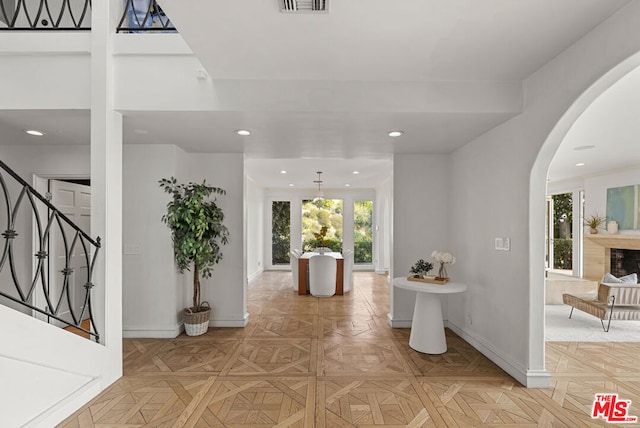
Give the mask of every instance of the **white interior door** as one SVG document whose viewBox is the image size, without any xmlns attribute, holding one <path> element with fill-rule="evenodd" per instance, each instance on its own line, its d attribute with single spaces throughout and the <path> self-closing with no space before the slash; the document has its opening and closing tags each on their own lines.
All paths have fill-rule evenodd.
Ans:
<svg viewBox="0 0 640 428">
<path fill-rule="evenodd" d="M 49 187 L 51 195 L 51 203 L 90 237 L 90 209 L 91 191 L 90 186 L 57 180 L 49 180 Z M 68 321 L 73 322 L 70 312 L 67 296 L 62 294 L 65 276 L 62 272 L 67 266 L 65 247 L 65 240 L 61 234 L 60 225 L 56 223 L 53 227 L 50 236 L 49 251 L 50 255 L 49 276 L 49 295 L 54 308 L 58 305 L 60 296 L 63 296 L 57 315 Z M 68 280 L 68 291 L 72 307 L 76 317 L 80 317 L 84 302 L 88 268 L 84 248 L 78 240 L 69 256 L 69 267 L 72 271 Z M 75 230 L 62 221 L 62 228 L 66 236 L 66 247 L 71 249 L 75 234 Z M 85 313 L 84 319 L 88 318 L 88 313 Z M 91 251 L 89 246 L 87 251 Z"/>
</svg>

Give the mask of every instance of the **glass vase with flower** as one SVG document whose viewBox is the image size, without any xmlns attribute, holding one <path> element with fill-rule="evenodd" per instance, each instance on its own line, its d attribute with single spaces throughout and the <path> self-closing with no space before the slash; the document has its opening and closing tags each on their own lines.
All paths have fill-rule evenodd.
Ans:
<svg viewBox="0 0 640 428">
<path fill-rule="evenodd" d="M 451 253 L 439 251 L 433 251 L 431 256 L 434 260 L 440 264 L 437 279 L 449 279 L 448 274 L 446 269 L 446 265 L 455 263 L 456 259 Z"/>
</svg>

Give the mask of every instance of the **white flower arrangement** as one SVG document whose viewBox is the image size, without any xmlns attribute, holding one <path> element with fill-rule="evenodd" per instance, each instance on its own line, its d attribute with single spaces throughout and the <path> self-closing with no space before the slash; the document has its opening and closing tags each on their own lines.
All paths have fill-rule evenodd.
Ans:
<svg viewBox="0 0 640 428">
<path fill-rule="evenodd" d="M 438 251 L 433 251 L 431 256 L 436 262 L 440 263 L 440 266 L 437 278 L 442 279 L 448 280 L 448 276 L 447 271 L 445 265 L 448 264 L 454 264 L 456 260 L 454 256 L 451 253 Z"/>
<path fill-rule="evenodd" d="M 454 264 L 456 260 L 454 256 L 451 253 L 438 251 L 433 251 L 431 255 L 431 256 L 436 262 L 441 263 L 450 264 Z"/>
</svg>

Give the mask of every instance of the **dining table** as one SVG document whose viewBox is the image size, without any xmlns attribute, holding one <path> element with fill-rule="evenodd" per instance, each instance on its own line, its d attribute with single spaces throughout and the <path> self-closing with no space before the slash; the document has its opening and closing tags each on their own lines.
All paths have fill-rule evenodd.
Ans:
<svg viewBox="0 0 640 428">
<path fill-rule="evenodd" d="M 309 294 L 307 283 L 307 275 L 310 257 L 321 254 L 317 252 L 304 252 L 298 259 L 298 295 L 304 295 Z M 344 295 L 344 259 L 341 253 L 337 252 L 326 252 L 323 254 L 333 256 L 336 260 L 336 295 Z"/>
</svg>

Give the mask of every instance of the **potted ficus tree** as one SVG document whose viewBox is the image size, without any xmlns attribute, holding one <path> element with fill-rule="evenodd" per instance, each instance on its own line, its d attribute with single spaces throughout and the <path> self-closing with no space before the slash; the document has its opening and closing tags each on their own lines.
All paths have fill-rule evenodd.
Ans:
<svg viewBox="0 0 640 428">
<path fill-rule="evenodd" d="M 173 176 L 169 179 L 164 178 L 159 181 L 161 187 L 168 193 L 172 194 L 172 199 L 167 205 L 167 212 L 161 219 L 170 228 L 176 264 L 181 273 L 193 267 L 193 306 L 184 310 L 184 321 L 186 333 L 191 336 L 203 334 L 207 331 L 210 317 L 210 307 L 208 303 L 202 301 L 200 278 L 210 278 L 214 267 L 222 258 L 221 246 L 228 244 L 228 228 L 223 224 L 224 216 L 222 209 L 217 205 L 215 195 L 223 195 L 227 192 L 223 189 L 207 185 L 206 180 L 199 184 L 191 182 L 184 184 L 179 184 Z"/>
</svg>

